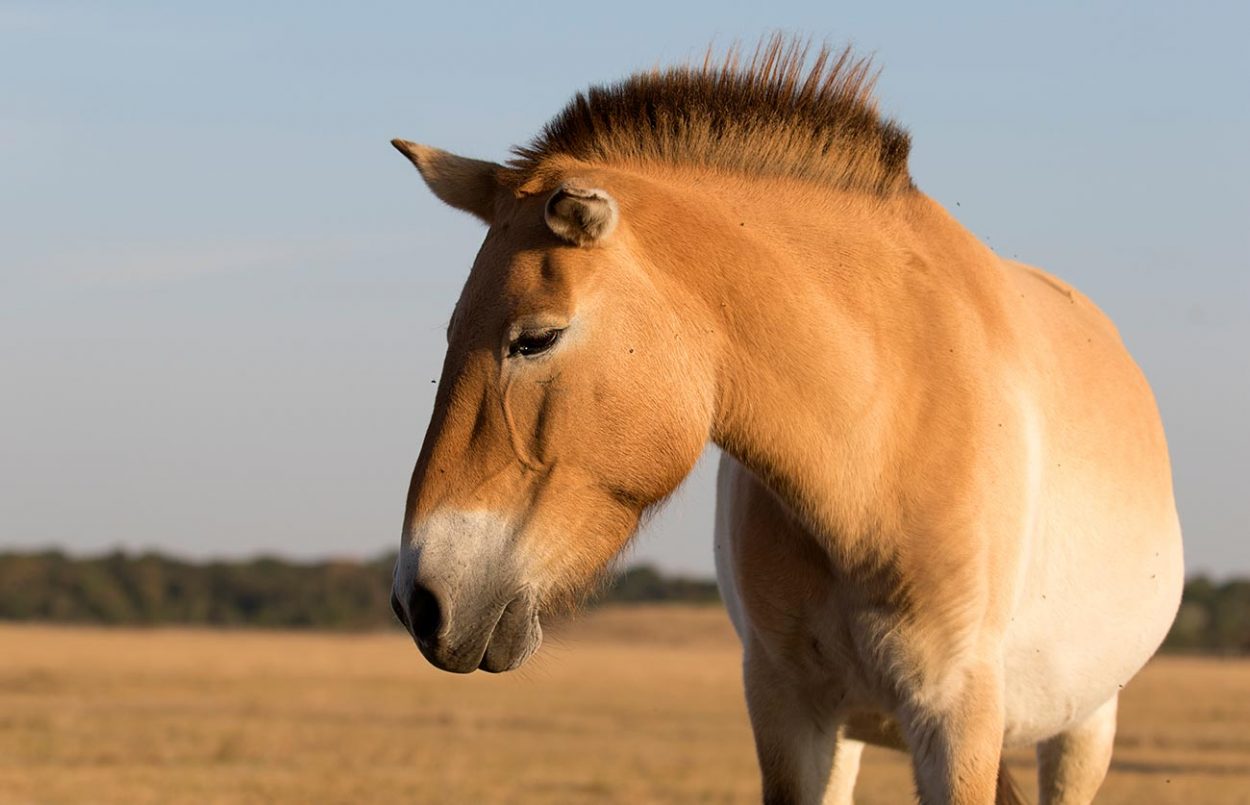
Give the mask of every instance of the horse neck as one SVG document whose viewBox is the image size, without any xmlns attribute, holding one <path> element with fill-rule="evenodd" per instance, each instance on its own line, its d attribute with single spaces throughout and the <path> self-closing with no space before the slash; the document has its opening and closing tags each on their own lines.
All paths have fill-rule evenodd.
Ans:
<svg viewBox="0 0 1250 805">
<path fill-rule="evenodd" d="M 884 200 L 786 184 L 751 188 L 750 194 L 729 186 L 709 200 L 707 183 L 699 183 L 707 204 L 698 223 L 699 248 L 686 248 L 685 270 L 719 324 L 718 406 L 711 438 L 777 492 L 808 524 L 849 552 L 857 541 L 892 525 L 887 519 L 896 512 L 881 502 L 898 491 L 898 463 L 904 440 L 917 437 L 921 410 L 931 398 L 933 371 L 922 371 L 928 361 L 942 361 L 930 340 L 951 326 L 935 308 L 941 290 L 952 284 L 951 267 L 986 263 L 996 259 L 937 205 L 918 193 L 906 199 Z"/>
</svg>

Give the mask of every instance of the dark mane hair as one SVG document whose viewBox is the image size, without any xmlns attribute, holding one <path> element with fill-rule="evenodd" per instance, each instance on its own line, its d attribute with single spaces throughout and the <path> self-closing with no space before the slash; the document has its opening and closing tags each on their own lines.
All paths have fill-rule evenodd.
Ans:
<svg viewBox="0 0 1250 805">
<path fill-rule="evenodd" d="M 878 114 L 871 91 L 876 77 L 867 58 L 855 58 L 849 48 L 836 53 L 824 45 L 809 64 L 809 46 L 801 41 L 775 35 L 761 42 L 745 66 L 736 47 L 718 64 L 709 53 L 701 66 L 685 66 L 636 74 L 614 85 L 596 86 L 576 95 L 530 145 L 516 148 L 504 178 L 516 187 L 526 183 L 555 158 L 568 157 L 598 163 L 691 165 L 754 175 L 787 176 L 885 196 L 913 188 L 907 165 L 910 140 L 905 129 Z"/>
</svg>

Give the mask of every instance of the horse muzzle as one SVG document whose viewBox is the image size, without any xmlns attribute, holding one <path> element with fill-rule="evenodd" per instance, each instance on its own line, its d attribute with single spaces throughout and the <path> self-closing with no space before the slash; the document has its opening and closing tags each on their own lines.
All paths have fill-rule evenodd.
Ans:
<svg viewBox="0 0 1250 805">
<path fill-rule="evenodd" d="M 520 666 L 542 643 L 537 597 L 524 580 L 525 576 L 513 545 L 510 522 L 491 513 L 445 510 L 419 521 L 408 534 L 395 566 L 392 606 L 398 619 L 404 624 L 427 660 L 440 669 L 465 674 L 477 669 L 500 673 Z"/>
<path fill-rule="evenodd" d="M 530 596 L 521 594 L 502 606 L 490 606 L 466 617 L 462 607 L 446 612 L 447 615 L 460 614 L 459 618 L 452 619 L 444 616 L 445 609 L 434 594 L 418 586 L 404 605 L 396 592 L 392 596 L 392 606 L 397 616 L 409 631 L 424 657 L 437 668 L 454 673 L 469 673 L 478 669 L 494 673 L 512 670 L 523 664 L 541 645 L 542 633 L 538 610 Z"/>
</svg>

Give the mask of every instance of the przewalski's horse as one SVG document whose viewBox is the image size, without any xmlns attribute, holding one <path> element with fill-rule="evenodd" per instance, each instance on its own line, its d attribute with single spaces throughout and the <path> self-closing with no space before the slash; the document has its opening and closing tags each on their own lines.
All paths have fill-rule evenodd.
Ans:
<svg viewBox="0 0 1250 805">
<path fill-rule="evenodd" d="M 750 61 L 646 73 L 580 95 L 505 166 L 395 140 L 439 198 L 490 226 L 448 327 L 448 348 L 433 415 L 413 476 L 394 588 L 396 610 L 431 663 L 454 672 L 513 670 L 538 649 L 541 614 L 591 586 L 631 537 L 643 512 L 678 487 L 709 440 L 722 447 L 716 543 L 717 575 L 744 649 L 745 687 L 767 802 L 848 802 L 864 740 L 907 747 L 923 802 L 988 803 L 1013 797 L 998 779 L 1003 745 L 1038 744 L 1042 802 L 1089 802 L 1109 767 L 1118 692 L 1156 650 L 1172 620 L 1182 584 L 1182 550 L 1163 432 L 1150 389 L 1110 323 L 1083 294 L 1039 270 L 998 257 L 913 185 L 907 168 L 908 136 L 874 111 L 867 63 L 822 51 L 809 66 L 802 48 L 774 38 Z"/>
</svg>

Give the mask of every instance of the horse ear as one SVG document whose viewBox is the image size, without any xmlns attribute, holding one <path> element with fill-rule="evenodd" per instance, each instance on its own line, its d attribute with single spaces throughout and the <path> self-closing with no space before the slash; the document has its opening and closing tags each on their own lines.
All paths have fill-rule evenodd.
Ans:
<svg viewBox="0 0 1250 805">
<path fill-rule="evenodd" d="M 495 163 L 463 157 L 435 148 L 395 138 L 391 144 L 414 164 L 435 196 L 448 205 L 472 214 L 489 225 L 494 221 L 496 199 L 500 186 L 497 176 L 503 167 Z"/>
<path fill-rule="evenodd" d="M 565 182 L 548 200 L 545 207 L 545 221 L 552 232 L 565 241 L 580 246 L 586 246 L 602 241 L 612 233 L 619 221 L 619 210 L 615 199 L 603 189 L 586 187 L 573 182 Z"/>
</svg>

